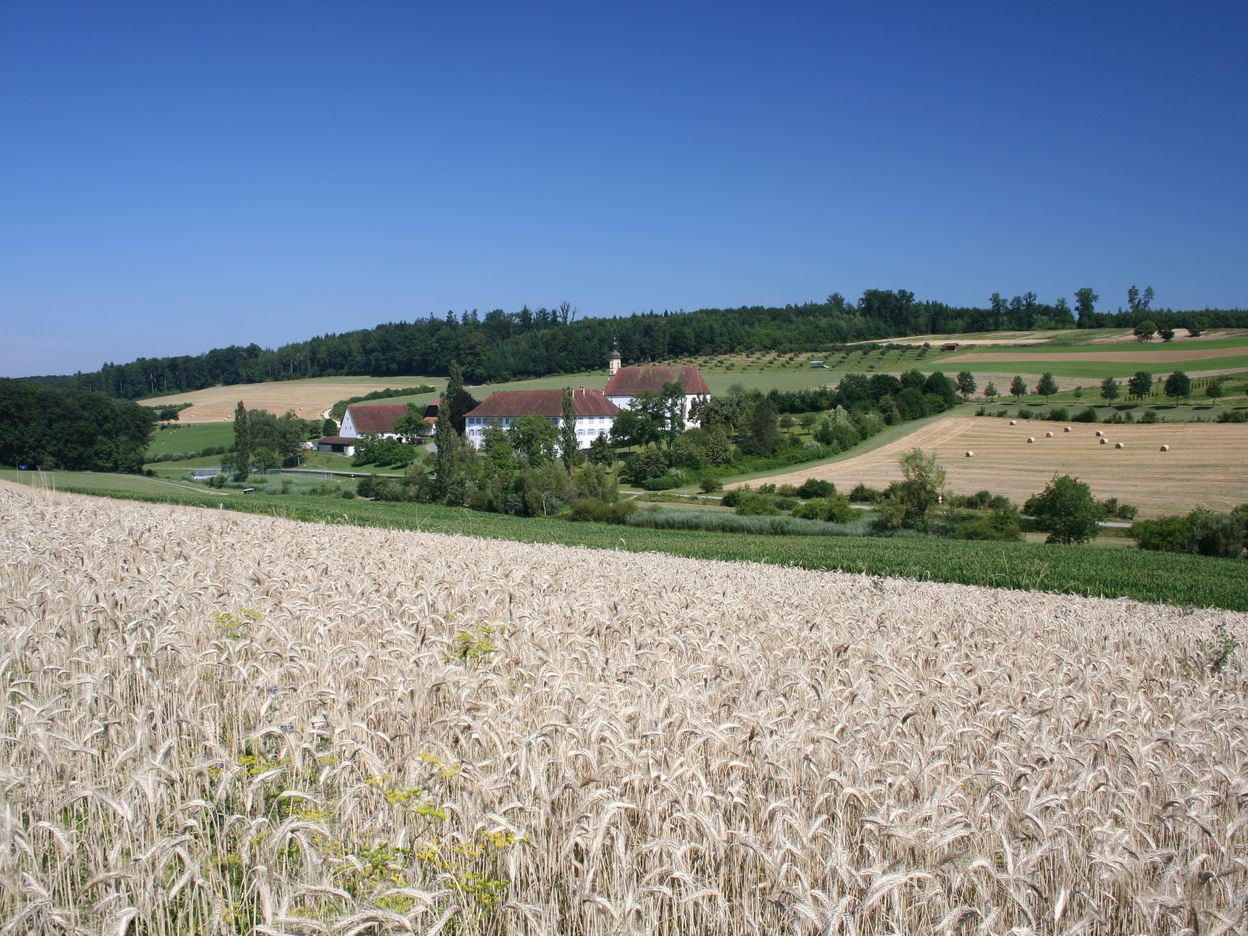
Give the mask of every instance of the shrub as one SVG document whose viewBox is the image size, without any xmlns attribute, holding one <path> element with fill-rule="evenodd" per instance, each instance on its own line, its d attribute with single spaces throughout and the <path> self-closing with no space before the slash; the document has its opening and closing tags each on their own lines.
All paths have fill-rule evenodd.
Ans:
<svg viewBox="0 0 1248 936">
<path fill-rule="evenodd" d="M 1238 513 L 1222 514 L 1199 508 L 1188 515 L 1189 546 L 1192 551 L 1201 555 L 1229 558 L 1239 558 L 1243 551 L 1245 534 L 1243 517 Z"/>
<path fill-rule="evenodd" d="M 704 493 L 716 492 L 722 490 L 722 481 L 718 478 L 712 475 L 704 475 L 699 478 L 698 484 L 700 490 Z"/>
<path fill-rule="evenodd" d="M 1098 507 L 1087 484 L 1067 475 L 1052 479 L 1042 492 L 1029 499 L 1024 506 L 1024 512 L 1035 518 L 1039 527 L 1049 532 L 1048 543 L 1073 544 L 1086 542 L 1097 534 Z"/>
<path fill-rule="evenodd" d="M 836 488 L 832 482 L 815 478 L 806 478 L 796 492 L 797 496 L 804 499 L 823 498 L 828 498 L 836 495 Z"/>
<path fill-rule="evenodd" d="M 1072 421 L 1083 423 L 1091 423 L 1096 421 L 1097 417 L 1096 411 L 1093 407 L 1088 406 L 1074 415 Z"/>
<path fill-rule="evenodd" d="M 579 522 L 595 522 L 613 524 L 623 524 L 636 509 L 636 503 L 631 500 L 619 501 L 608 503 L 594 497 L 578 497 L 570 507 L 570 519 Z"/>
<path fill-rule="evenodd" d="M 981 515 L 959 523 L 955 534 L 956 538 L 966 540 L 1001 541 L 1015 541 L 1021 538 L 1022 528 L 1020 513 L 1007 502 L 994 508 L 989 514 Z"/>
<path fill-rule="evenodd" d="M 667 474 L 656 477 L 648 478 L 642 481 L 639 485 L 644 489 L 650 491 L 657 491 L 668 490 L 679 486 L 683 483 L 681 479 L 671 474 Z"/>
<path fill-rule="evenodd" d="M 793 509 L 792 515 L 797 518 L 836 523 L 845 523 L 850 521 L 854 514 L 848 498 L 842 495 L 834 495 L 829 497 L 813 498 Z"/>
<path fill-rule="evenodd" d="M 849 498 L 852 503 L 878 503 L 884 498 L 884 492 L 878 489 L 872 488 L 860 482 L 849 494 Z"/>
<path fill-rule="evenodd" d="M 763 493 L 751 493 L 742 493 L 734 509 L 735 513 L 742 516 L 763 516 L 780 514 L 780 509 L 776 504 L 774 498 Z"/>
<path fill-rule="evenodd" d="M 1131 534 L 1139 548 L 1156 551 L 1188 552 L 1189 526 L 1187 517 L 1177 516 L 1168 516 L 1146 520 L 1138 520 L 1132 525 Z"/>
<path fill-rule="evenodd" d="M 1069 421 L 1069 410 L 1065 407 L 1054 407 L 1048 411 L 1046 419 L 1053 421 L 1064 422 Z"/>
<path fill-rule="evenodd" d="M 784 497 L 789 497 L 791 498 L 799 496 L 799 491 L 797 487 L 791 484 L 783 484 L 776 489 L 776 493 Z"/>
<path fill-rule="evenodd" d="M 729 507 L 735 507 L 739 504 L 741 497 L 745 494 L 750 492 L 750 488 L 747 486 L 741 488 L 733 489 L 725 492 L 722 496 L 720 502 L 722 506 Z"/>
</svg>

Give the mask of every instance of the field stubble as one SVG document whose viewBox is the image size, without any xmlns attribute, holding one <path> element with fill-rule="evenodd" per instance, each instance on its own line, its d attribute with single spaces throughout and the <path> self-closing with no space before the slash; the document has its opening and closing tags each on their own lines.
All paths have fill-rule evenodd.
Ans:
<svg viewBox="0 0 1248 936">
<path fill-rule="evenodd" d="M 800 484 L 808 476 L 831 481 L 846 493 L 860 482 L 877 488 L 901 477 L 897 459 L 904 451 L 917 447 L 938 455 L 945 467 L 952 492 L 965 495 L 986 489 L 1020 503 L 1040 491 L 1054 475 L 1071 474 L 1088 483 L 1096 498 L 1114 497 L 1139 507 L 1141 517 L 1185 513 L 1198 506 L 1226 511 L 1248 500 L 1248 424 L 1178 423 L 1114 425 L 1019 419 L 1013 427 L 1006 418 L 950 416 L 864 455 L 768 477 L 767 482 Z M 1099 445 L 1098 430 L 1112 442 Z"/>
<path fill-rule="evenodd" d="M 95 500 L 1 485 L 0 510 L 7 546 L 0 568 L 0 915 L 6 931 L 223 932 L 424 932 L 440 924 L 457 933 L 1045 933 L 1244 932 L 1248 878 L 1248 678 L 1238 657 L 1217 675 L 1202 671 L 1200 642 L 1215 628 L 1248 640 L 1248 616 L 1110 601 L 412 533 L 310 525 L 210 511 Z"/>
</svg>

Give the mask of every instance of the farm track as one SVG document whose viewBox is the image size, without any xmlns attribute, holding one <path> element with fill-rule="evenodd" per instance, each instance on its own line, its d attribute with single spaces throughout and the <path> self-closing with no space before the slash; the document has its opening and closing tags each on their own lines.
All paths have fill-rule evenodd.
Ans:
<svg viewBox="0 0 1248 936">
<path fill-rule="evenodd" d="M 1219 674 L 1205 672 L 1204 643 L 1216 629 L 1248 641 L 1248 615 L 738 564 L 289 522 L 215 511 L 106 501 L 0 485 L 6 549 L 0 563 L 0 915 L 11 932 L 382 932 L 561 934 L 918 933 L 1242 933 L 1248 925 L 1248 674 L 1237 654 Z"/>
</svg>

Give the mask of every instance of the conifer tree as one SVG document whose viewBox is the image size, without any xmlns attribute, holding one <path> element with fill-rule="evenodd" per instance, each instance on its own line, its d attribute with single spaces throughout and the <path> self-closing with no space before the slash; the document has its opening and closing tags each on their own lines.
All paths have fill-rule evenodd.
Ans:
<svg viewBox="0 0 1248 936">
<path fill-rule="evenodd" d="M 251 460 L 251 436 L 248 415 L 244 402 L 240 400 L 237 404 L 234 415 L 234 445 L 236 472 L 240 481 L 245 481 L 249 475 Z"/>
<path fill-rule="evenodd" d="M 561 424 L 559 435 L 559 452 L 565 467 L 569 472 L 583 460 L 577 437 L 576 426 L 576 415 L 572 390 L 564 387 L 562 403 Z"/>
</svg>

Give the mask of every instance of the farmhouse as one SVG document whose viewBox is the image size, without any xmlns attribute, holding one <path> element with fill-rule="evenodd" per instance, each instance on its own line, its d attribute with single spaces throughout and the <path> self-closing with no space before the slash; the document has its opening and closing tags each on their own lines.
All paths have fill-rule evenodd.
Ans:
<svg viewBox="0 0 1248 936">
<path fill-rule="evenodd" d="M 503 391 L 493 393 L 487 400 L 465 415 L 467 440 L 477 449 L 483 446 L 486 429 L 493 425 L 509 431 L 513 420 L 526 415 L 537 415 L 550 419 L 558 428 L 563 426 L 563 389 Z M 579 447 L 586 450 L 599 435 L 608 435 L 620 409 L 596 389 L 578 388 L 571 392 Z"/>
<path fill-rule="evenodd" d="M 394 430 L 395 422 L 407 414 L 407 404 L 350 405 L 346 410 L 338 435 L 321 437 L 317 442 L 317 451 L 353 456 L 357 440 L 368 433 L 385 438 L 401 438 Z M 433 400 L 423 414 L 426 423 L 436 422 L 439 400 Z"/>
<path fill-rule="evenodd" d="M 696 365 L 656 365 L 621 367 L 618 352 L 614 352 L 610 360 L 610 375 L 604 392 L 607 399 L 621 409 L 626 409 L 634 398 L 646 392 L 661 393 L 665 385 L 678 382 L 683 390 L 682 417 L 689 428 L 697 428 L 697 422 L 689 420 L 689 411 L 693 401 L 709 399 L 710 390 Z"/>
</svg>

